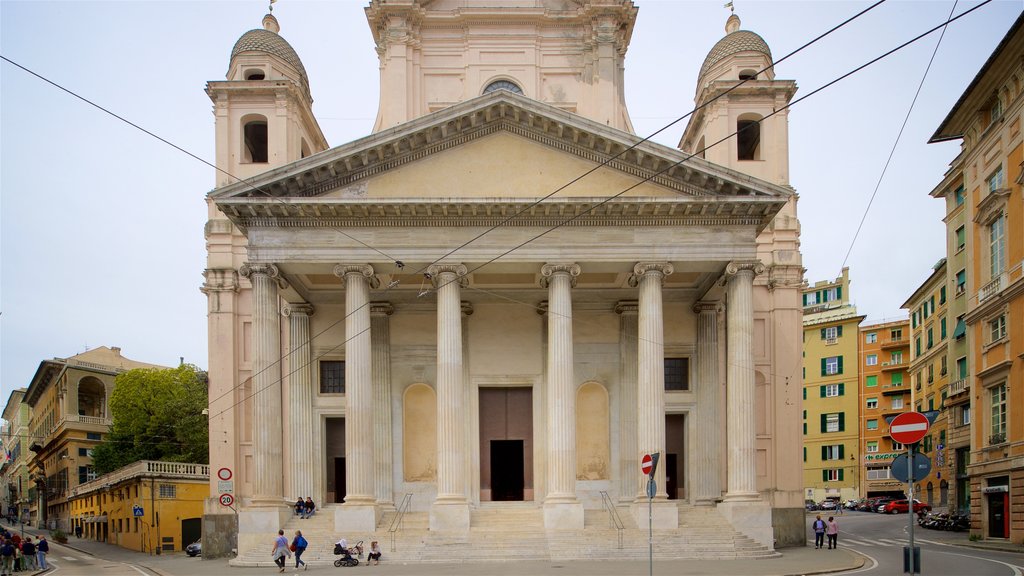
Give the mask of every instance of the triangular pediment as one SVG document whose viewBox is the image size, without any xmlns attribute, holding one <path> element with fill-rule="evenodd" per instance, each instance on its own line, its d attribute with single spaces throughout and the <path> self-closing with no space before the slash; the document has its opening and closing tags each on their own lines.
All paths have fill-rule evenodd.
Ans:
<svg viewBox="0 0 1024 576">
<path fill-rule="evenodd" d="M 563 215 L 608 200 L 606 209 L 625 214 L 679 214 L 739 219 L 746 223 L 766 224 L 792 194 L 786 189 L 592 121 L 550 105 L 504 91 L 497 91 L 289 164 L 210 193 L 212 200 L 243 230 L 252 218 L 296 218 L 378 213 L 415 214 L 416 205 L 468 213 L 499 212 L 544 198 L 544 204 L 556 205 Z"/>
</svg>

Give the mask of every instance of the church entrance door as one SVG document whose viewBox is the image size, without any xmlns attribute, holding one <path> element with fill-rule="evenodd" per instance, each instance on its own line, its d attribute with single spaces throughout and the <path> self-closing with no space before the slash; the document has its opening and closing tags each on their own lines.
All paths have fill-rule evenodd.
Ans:
<svg viewBox="0 0 1024 576">
<path fill-rule="evenodd" d="M 514 501 L 533 500 L 533 462 L 532 387 L 486 387 L 479 390 L 480 466 L 480 501 Z"/>
</svg>

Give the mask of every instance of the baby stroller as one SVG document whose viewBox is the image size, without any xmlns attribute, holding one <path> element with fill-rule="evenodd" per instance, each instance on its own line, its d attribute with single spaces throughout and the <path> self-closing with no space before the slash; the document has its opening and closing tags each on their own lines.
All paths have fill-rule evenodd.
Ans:
<svg viewBox="0 0 1024 576">
<path fill-rule="evenodd" d="M 362 541 L 358 541 L 353 548 L 345 548 L 336 543 L 334 549 L 334 554 L 343 557 L 334 561 L 334 567 L 353 567 L 359 565 L 359 560 L 352 555 L 354 550 L 358 557 L 362 557 L 363 552 Z"/>
</svg>

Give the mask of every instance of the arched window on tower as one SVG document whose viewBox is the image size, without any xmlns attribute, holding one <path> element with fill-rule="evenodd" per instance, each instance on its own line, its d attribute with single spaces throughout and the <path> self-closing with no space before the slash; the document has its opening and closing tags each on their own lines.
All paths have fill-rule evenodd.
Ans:
<svg viewBox="0 0 1024 576">
<path fill-rule="evenodd" d="M 250 69 L 246 70 L 244 76 L 246 80 L 265 80 L 265 72 L 261 69 Z"/>
<path fill-rule="evenodd" d="M 267 163 L 269 158 L 268 151 L 268 125 L 265 117 L 258 115 L 247 115 L 242 120 L 243 129 L 242 132 L 243 139 L 242 146 L 242 159 L 243 163 Z"/>
<path fill-rule="evenodd" d="M 744 70 L 739 73 L 739 80 L 757 80 L 757 73 L 755 70 L 751 70 L 747 69 L 749 70 Z"/>
<path fill-rule="evenodd" d="M 737 122 L 737 160 L 761 160 L 760 146 L 761 136 L 760 116 L 750 114 L 740 116 Z"/>
</svg>

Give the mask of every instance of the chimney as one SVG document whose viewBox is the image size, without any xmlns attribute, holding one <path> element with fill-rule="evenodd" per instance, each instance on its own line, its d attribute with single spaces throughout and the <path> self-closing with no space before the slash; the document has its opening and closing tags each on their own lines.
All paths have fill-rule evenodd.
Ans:
<svg viewBox="0 0 1024 576">
<path fill-rule="evenodd" d="M 116 346 L 111 346 L 111 350 L 115 355 L 120 356 L 121 354 L 121 348 Z"/>
</svg>

